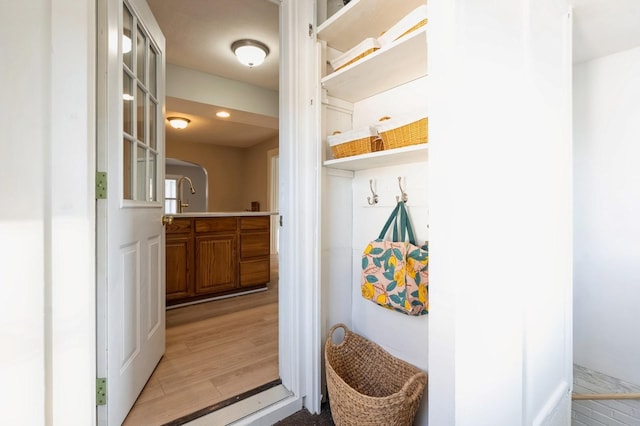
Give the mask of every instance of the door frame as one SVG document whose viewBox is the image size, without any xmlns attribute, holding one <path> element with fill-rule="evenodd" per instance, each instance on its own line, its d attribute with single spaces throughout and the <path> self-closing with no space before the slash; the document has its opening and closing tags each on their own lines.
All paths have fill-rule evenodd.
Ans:
<svg viewBox="0 0 640 426">
<path fill-rule="evenodd" d="M 73 102 L 72 113 L 51 101 L 51 147 L 48 173 L 52 188 L 51 197 L 60 195 L 59 210 L 49 211 L 49 274 L 51 286 L 46 295 L 51 307 L 47 319 L 48 328 L 45 346 L 45 401 L 44 416 L 52 423 L 96 424 L 95 385 L 97 359 L 95 326 L 98 313 L 96 306 L 95 188 L 96 150 L 97 97 L 95 88 L 98 57 L 96 51 L 97 38 L 109 35 L 98 34 L 97 19 L 98 0 L 78 6 L 73 0 L 62 0 L 51 3 L 51 41 L 55 49 L 51 58 L 52 75 L 51 90 L 68 104 Z M 316 108 L 309 108 L 310 102 L 316 99 L 317 83 L 314 54 L 314 39 L 308 36 L 308 24 L 314 24 L 314 0 L 282 0 L 280 13 L 283 63 L 281 72 L 280 115 L 281 140 L 280 205 L 284 218 L 281 281 L 280 347 L 290 349 L 280 357 L 282 381 L 311 412 L 318 412 L 320 404 L 320 303 L 318 259 L 319 255 L 319 146 L 316 139 Z M 57 242 L 74 245 L 72 251 L 55 250 Z M 71 97 L 69 90 L 69 74 L 75 80 Z M 69 182 L 79 185 L 76 191 L 69 193 Z M 64 202 L 67 198 L 74 211 L 69 211 Z M 304 63 L 292 60 L 297 55 Z M 305 286 L 285 285 L 297 282 Z"/>
</svg>

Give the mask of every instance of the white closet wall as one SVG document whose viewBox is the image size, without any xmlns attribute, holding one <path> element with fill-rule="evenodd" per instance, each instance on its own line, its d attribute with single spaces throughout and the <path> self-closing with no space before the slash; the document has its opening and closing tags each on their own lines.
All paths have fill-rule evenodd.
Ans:
<svg viewBox="0 0 640 426">
<path fill-rule="evenodd" d="M 638 285 L 640 281 L 640 221 L 640 170 L 638 166 L 640 125 L 640 48 L 635 48 L 574 66 L 574 198 L 575 202 L 574 225 L 574 362 L 580 365 L 640 386 L 640 369 L 637 364 L 640 357 L 640 291 Z"/>
</svg>

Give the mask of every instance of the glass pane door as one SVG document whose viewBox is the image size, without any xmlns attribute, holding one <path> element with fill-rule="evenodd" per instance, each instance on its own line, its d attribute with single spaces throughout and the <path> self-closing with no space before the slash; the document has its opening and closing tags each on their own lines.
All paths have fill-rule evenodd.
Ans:
<svg viewBox="0 0 640 426">
<path fill-rule="evenodd" d="M 157 95 L 159 62 L 160 58 L 159 51 L 125 1 L 123 8 L 123 23 L 121 39 L 122 45 L 123 91 L 123 169 L 123 199 L 154 203 L 159 200 L 157 183 L 159 179 L 157 163 L 158 153 L 158 124 L 162 122 L 158 116 L 160 112 Z"/>
</svg>

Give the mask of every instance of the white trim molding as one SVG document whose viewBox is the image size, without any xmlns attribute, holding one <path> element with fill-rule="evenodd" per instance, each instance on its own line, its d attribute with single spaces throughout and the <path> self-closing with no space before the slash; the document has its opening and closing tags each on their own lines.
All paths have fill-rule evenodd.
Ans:
<svg viewBox="0 0 640 426">
<path fill-rule="evenodd" d="M 280 372 L 283 384 L 297 396 L 304 398 L 304 405 L 312 414 L 320 411 L 320 286 L 319 267 L 320 245 L 319 241 L 320 179 L 320 150 L 317 138 L 318 84 L 314 35 L 309 36 L 309 25 L 314 25 L 314 0 L 283 0 L 281 4 L 281 30 L 280 107 L 280 210 L 284 221 L 281 229 L 280 274 L 280 319 L 279 323 L 280 355 Z"/>
</svg>

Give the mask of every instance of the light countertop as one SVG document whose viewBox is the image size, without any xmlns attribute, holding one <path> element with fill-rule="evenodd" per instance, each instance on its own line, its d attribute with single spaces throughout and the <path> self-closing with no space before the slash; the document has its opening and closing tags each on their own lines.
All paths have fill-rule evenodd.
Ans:
<svg viewBox="0 0 640 426">
<path fill-rule="evenodd" d="M 278 212 L 264 212 L 244 211 L 239 212 L 188 212 L 169 215 L 178 218 L 185 217 L 183 218 L 196 217 L 202 218 L 211 217 L 240 217 L 263 216 L 278 215 Z"/>
</svg>

